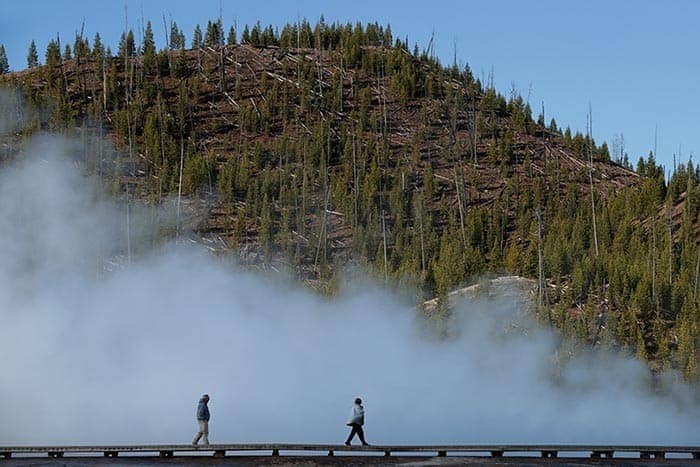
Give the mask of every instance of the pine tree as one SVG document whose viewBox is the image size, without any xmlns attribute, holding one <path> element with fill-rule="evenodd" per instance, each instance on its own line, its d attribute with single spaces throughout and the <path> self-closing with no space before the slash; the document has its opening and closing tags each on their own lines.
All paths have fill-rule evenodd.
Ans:
<svg viewBox="0 0 700 467">
<path fill-rule="evenodd" d="M 151 23 L 152 22 L 148 21 L 144 32 L 144 36 L 142 45 L 141 52 L 144 56 L 144 60 L 152 60 L 155 55 L 156 51 L 153 32 Z"/>
<path fill-rule="evenodd" d="M 45 62 L 49 72 L 53 71 L 57 67 L 58 67 L 61 61 L 61 55 L 59 47 L 58 42 L 54 40 L 52 40 L 48 43 L 45 55 Z"/>
<path fill-rule="evenodd" d="M 188 72 L 188 68 L 187 59 L 184 48 L 180 48 L 180 51 L 176 59 L 175 65 L 175 69 L 174 71 L 176 76 L 181 78 L 186 76 Z"/>
<path fill-rule="evenodd" d="M 231 26 L 228 33 L 227 40 L 227 45 L 235 45 L 236 43 L 236 31 L 234 27 L 235 26 Z"/>
<path fill-rule="evenodd" d="M 221 21 L 217 20 L 216 22 L 209 21 L 207 25 L 207 29 L 205 37 L 205 45 L 213 48 L 219 46 L 223 41 L 223 27 Z"/>
<path fill-rule="evenodd" d="M 10 71 L 9 64 L 4 46 L 4 45 L 0 44 L 0 75 L 3 74 L 7 73 Z"/>
<path fill-rule="evenodd" d="M 59 67 L 61 63 L 61 50 L 59 47 L 58 42 L 52 39 L 46 47 L 46 79 L 49 83 L 49 86 L 54 89 L 60 88 L 63 83 Z"/>
<path fill-rule="evenodd" d="M 171 26 L 170 37 L 170 49 L 174 50 L 185 49 L 185 37 L 183 32 L 179 28 L 176 22 L 173 22 Z"/>
<path fill-rule="evenodd" d="M 130 56 L 128 57 L 134 56 L 136 52 L 134 36 L 133 31 L 129 29 L 128 33 L 122 33 L 120 40 L 118 51 L 118 57 Z"/>
<path fill-rule="evenodd" d="M 33 68 L 38 66 L 39 62 L 37 50 L 34 40 L 32 40 L 30 44 L 27 56 L 27 64 L 28 68 Z"/>
<path fill-rule="evenodd" d="M 93 40 L 93 48 L 92 53 L 95 59 L 101 60 L 104 57 L 105 53 L 104 47 L 101 40 L 100 34 L 96 33 Z"/>
<path fill-rule="evenodd" d="M 202 47 L 202 32 L 200 27 L 199 24 L 197 24 L 194 31 L 193 35 L 192 46 L 193 49 L 198 49 Z"/>
<path fill-rule="evenodd" d="M 259 20 L 253 27 L 251 30 L 250 35 L 250 41 L 251 45 L 256 46 L 256 47 L 262 45 L 261 40 L 261 26 Z"/>
<path fill-rule="evenodd" d="M 169 41 L 168 46 L 169 50 L 175 50 L 179 49 L 179 36 L 180 32 L 176 22 L 171 22 L 169 37 Z"/>
<path fill-rule="evenodd" d="M 76 58 L 81 58 L 86 56 L 90 54 L 90 48 L 88 39 L 83 39 L 80 35 L 76 35 L 73 47 L 73 56 Z"/>
</svg>

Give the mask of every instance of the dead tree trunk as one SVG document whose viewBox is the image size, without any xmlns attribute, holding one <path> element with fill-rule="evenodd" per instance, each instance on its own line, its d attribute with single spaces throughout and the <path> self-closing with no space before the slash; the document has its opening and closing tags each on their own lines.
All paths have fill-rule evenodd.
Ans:
<svg viewBox="0 0 700 467">
<path fill-rule="evenodd" d="M 86 106 L 88 102 L 85 75 L 81 71 L 81 57 L 84 52 L 86 52 L 84 45 L 83 37 L 84 31 L 84 20 L 81 25 L 80 33 L 76 35 L 76 43 L 80 45 L 77 51 L 74 48 L 74 56 L 76 60 L 76 69 L 83 99 L 83 105 Z"/>
<path fill-rule="evenodd" d="M 68 101 L 69 97 L 68 96 L 68 82 L 67 75 L 64 64 L 63 55 L 61 52 L 61 48 L 60 37 L 57 32 L 57 45 L 59 52 L 58 54 L 59 58 L 59 63 L 63 80 L 63 85 L 64 89 L 60 97 L 62 101 Z"/>
<path fill-rule="evenodd" d="M 164 34 L 167 52 L 168 60 L 169 70 L 172 70 L 172 38 L 169 32 L 165 16 L 163 13 L 162 17 L 164 29 Z M 171 26 L 172 29 L 172 23 Z"/>
<path fill-rule="evenodd" d="M 106 60 L 104 52 L 103 52 L 101 57 L 100 57 L 102 65 L 102 76 L 103 98 L 103 111 L 106 116 L 107 113 L 107 100 L 108 96 L 107 91 L 107 81 L 106 64 Z"/>
<path fill-rule="evenodd" d="M 670 288 L 672 285 L 672 274 L 673 252 L 673 237 L 672 214 L 672 199 L 669 193 L 668 206 L 668 220 L 667 218 L 668 224 L 668 283 Z M 691 176 L 691 174 L 688 175 Z"/>
<path fill-rule="evenodd" d="M 356 155 L 357 145 L 356 136 L 357 135 L 353 134 L 353 159 L 354 195 L 354 227 L 356 228 L 358 224 L 358 207 L 359 187 L 358 183 L 357 162 L 357 153 Z"/>
<path fill-rule="evenodd" d="M 456 129 L 457 123 L 457 96 L 455 91 L 454 101 L 451 116 L 450 134 L 451 132 L 451 146 L 454 182 L 456 193 L 456 198 L 458 206 L 458 211 L 460 219 L 460 224 L 463 246 L 466 251 L 466 237 L 464 213 L 461 194 L 461 189 L 457 174 L 457 133 Z"/>
<path fill-rule="evenodd" d="M 225 69 L 224 52 L 225 48 L 224 37 L 224 32 L 222 16 L 222 4 L 220 3 L 218 23 L 218 30 L 219 60 L 220 77 L 219 86 L 219 90 L 222 94 L 226 90 L 225 81 Z"/>
<path fill-rule="evenodd" d="M 547 319 L 549 324 L 552 325 L 552 318 L 549 305 L 547 290 L 546 278 L 544 270 L 543 254 L 542 249 L 542 235 L 543 225 L 541 212 L 541 208 L 538 206 L 536 214 L 538 225 L 538 283 L 539 281 L 538 290 L 538 303 L 541 310 L 544 305 L 547 311 Z"/>
<path fill-rule="evenodd" d="M 540 208 L 539 205 L 536 211 L 537 224 L 538 256 L 538 306 L 542 308 L 543 296 L 543 288 L 544 284 L 543 267 L 542 244 L 542 224 Z"/>
<path fill-rule="evenodd" d="M 135 176 L 134 169 L 133 144 L 130 109 L 130 96 L 133 82 L 132 77 L 133 64 L 131 70 L 129 67 L 129 54 L 128 47 L 124 47 L 124 54 L 125 65 L 124 72 L 124 78 L 127 83 L 125 87 L 125 103 L 127 119 L 127 128 L 130 164 L 131 168 L 131 179 Z M 128 263 L 131 263 L 131 250 L 130 227 L 130 184 L 133 180 L 128 180 L 126 184 L 126 218 L 127 240 L 127 253 Z M 125 5 L 125 38 L 128 30 L 128 25 L 127 8 Z"/>
<path fill-rule="evenodd" d="M 383 209 L 381 212 L 383 243 L 384 268 L 385 283 L 388 280 L 388 269 L 387 248 L 386 228 L 385 223 L 385 213 Z"/>
<path fill-rule="evenodd" d="M 593 177 L 593 162 L 592 143 L 593 145 L 592 136 L 592 111 L 589 104 L 588 125 L 588 149 L 590 166 L 589 167 L 589 176 L 590 192 L 592 215 L 592 226 L 594 241 L 595 252 L 596 258 L 599 254 L 599 249 L 597 231 L 594 190 Z"/>
<path fill-rule="evenodd" d="M 316 270 L 317 265 L 320 253 L 322 242 L 324 242 L 327 222 L 328 203 L 329 191 L 327 187 L 326 187 L 324 199 L 324 205 L 321 228 L 319 233 L 318 240 L 314 262 L 314 270 Z"/>
<path fill-rule="evenodd" d="M 176 232 L 176 238 L 178 238 L 180 233 L 181 209 L 182 185 L 183 172 L 184 160 L 184 139 L 181 131 L 180 158 L 179 170 L 178 193 L 177 203 Z"/>
<path fill-rule="evenodd" d="M 163 168 L 165 167 L 166 161 L 164 143 L 163 135 L 164 133 L 164 129 L 162 109 L 162 103 L 161 94 L 159 91 L 157 102 L 158 112 L 159 132 L 161 155 L 161 165 L 158 176 L 159 180 L 159 189 L 158 198 L 160 204 L 162 197 L 163 173 Z"/>
<path fill-rule="evenodd" d="M 700 276 L 700 250 L 697 255 L 697 259 L 695 273 L 694 295 L 694 298 L 697 302 L 697 295 L 698 287 Z"/>
<path fill-rule="evenodd" d="M 656 263 L 656 237 L 655 220 L 652 215 L 651 224 L 652 222 L 652 241 L 651 250 L 652 248 L 651 257 L 651 276 L 652 296 L 652 301 L 656 310 L 656 289 L 655 285 Z"/>
</svg>

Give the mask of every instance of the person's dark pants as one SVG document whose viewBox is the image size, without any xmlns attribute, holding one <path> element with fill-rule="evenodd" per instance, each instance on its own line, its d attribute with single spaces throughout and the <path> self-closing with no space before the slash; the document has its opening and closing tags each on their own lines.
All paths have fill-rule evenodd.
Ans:
<svg viewBox="0 0 700 467">
<path fill-rule="evenodd" d="M 364 437 L 364 432 L 362 426 L 356 423 L 351 423 L 353 424 L 347 424 L 352 427 L 352 429 L 346 441 L 346 444 L 349 444 L 352 440 L 354 438 L 355 434 L 357 434 L 362 444 L 365 445 L 367 444 Z"/>
</svg>

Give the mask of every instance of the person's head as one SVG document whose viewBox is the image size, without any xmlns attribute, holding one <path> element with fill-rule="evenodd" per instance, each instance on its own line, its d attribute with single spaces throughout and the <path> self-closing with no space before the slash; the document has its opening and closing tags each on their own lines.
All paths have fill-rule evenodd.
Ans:
<svg viewBox="0 0 700 467">
<path fill-rule="evenodd" d="M 210 399 L 208 394 L 204 394 L 202 397 L 202 399 L 203 401 L 208 402 L 209 400 Z"/>
<path fill-rule="evenodd" d="M 360 405 L 362 404 L 362 400 L 358 397 L 359 398 L 356 398 L 354 402 L 356 403 L 354 404 Z"/>
</svg>

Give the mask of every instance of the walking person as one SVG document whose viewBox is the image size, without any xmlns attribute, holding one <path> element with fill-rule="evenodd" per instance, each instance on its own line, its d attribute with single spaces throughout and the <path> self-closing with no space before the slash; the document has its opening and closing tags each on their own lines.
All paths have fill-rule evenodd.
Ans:
<svg viewBox="0 0 700 467">
<path fill-rule="evenodd" d="M 209 432 L 208 426 L 210 418 L 210 414 L 208 406 L 209 398 L 209 394 L 204 394 L 200 399 L 197 408 L 196 416 L 199 428 L 192 442 L 192 444 L 196 446 L 201 438 L 204 446 L 208 446 L 209 444 L 208 436 Z"/>
<path fill-rule="evenodd" d="M 363 446 L 369 446 L 369 444 L 365 441 L 363 428 L 365 411 L 360 398 L 356 398 L 353 407 L 351 408 L 350 417 L 347 423 L 348 426 L 352 427 L 351 431 L 345 443 L 346 446 L 350 446 L 353 438 L 357 434 Z"/>
</svg>

